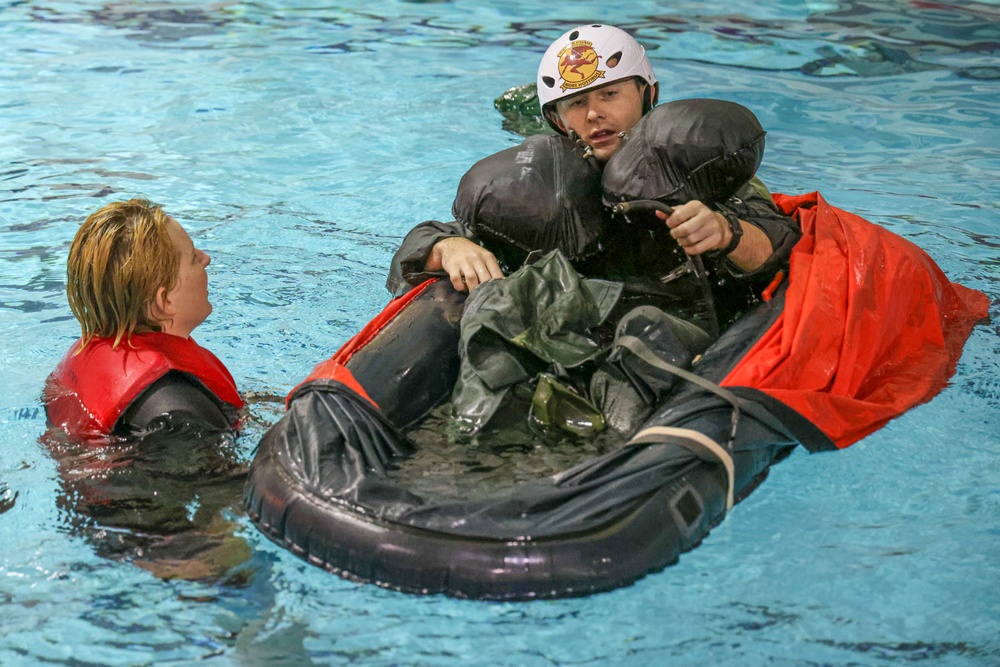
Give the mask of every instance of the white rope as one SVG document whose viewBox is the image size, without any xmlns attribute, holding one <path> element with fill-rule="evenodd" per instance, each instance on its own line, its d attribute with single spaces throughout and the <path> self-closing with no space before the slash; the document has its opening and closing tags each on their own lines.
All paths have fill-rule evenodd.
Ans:
<svg viewBox="0 0 1000 667">
<path fill-rule="evenodd" d="M 685 447 L 697 455 L 703 460 L 716 460 L 724 465 L 727 475 L 727 486 L 726 511 L 730 511 L 734 504 L 734 488 L 735 482 L 734 465 L 732 457 L 726 449 L 701 432 L 689 429 L 669 427 L 649 427 L 636 434 L 627 444 L 637 444 L 662 443 L 664 437 L 670 438 L 668 441 Z M 707 452 L 710 457 L 700 456 Z"/>
</svg>

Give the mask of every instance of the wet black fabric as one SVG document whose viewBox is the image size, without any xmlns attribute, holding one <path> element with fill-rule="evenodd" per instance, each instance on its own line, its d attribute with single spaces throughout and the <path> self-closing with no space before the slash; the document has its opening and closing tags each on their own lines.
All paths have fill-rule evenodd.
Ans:
<svg viewBox="0 0 1000 667">
<path fill-rule="evenodd" d="M 254 466 L 259 468 L 270 456 L 269 470 L 253 473 L 283 480 L 282 493 L 332 505 L 356 507 L 363 515 L 394 523 L 465 537 L 506 538 L 529 536 L 538 539 L 596 529 L 606 522 L 624 517 L 645 497 L 663 487 L 678 483 L 700 457 L 665 436 L 660 443 L 627 446 L 579 465 L 560 474 L 522 484 L 501 495 L 466 501 L 430 502 L 392 483 L 386 467 L 394 456 L 405 456 L 409 446 L 403 437 L 363 399 L 337 383 L 321 382 L 305 385 L 282 420 L 264 436 Z M 775 420 L 760 421 L 751 416 L 743 420 L 731 449 L 735 457 L 750 456 L 738 492 L 768 465 L 779 452 L 795 443 Z M 691 426 L 722 443 L 728 440 L 731 406 L 700 391 L 698 400 L 688 400 L 672 417 L 663 417 L 657 425 Z M 306 533 L 326 530 L 320 526 L 294 528 Z M 286 515 L 276 507 L 276 516 Z M 254 494 L 252 481 L 247 493 Z M 258 495 L 257 503 L 268 500 Z"/>
<path fill-rule="evenodd" d="M 155 420 L 172 414 L 175 421 L 189 420 L 193 423 L 220 430 L 230 429 L 235 420 L 232 407 L 221 402 L 196 379 L 178 371 L 170 371 L 143 391 L 126 409 L 116 422 L 114 432 L 118 436 L 147 430 Z"/>
<path fill-rule="evenodd" d="M 673 238 L 665 224 L 651 212 L 629 213 L 628 218 L 618 217 L 609 227 L 604 240 L 603 252 L 586 261 L 576 263 L 577 271 L 586 276 L 620 281 L 626 284 L 625 297 L 632 306 L 650 304 L 688 320 L 696 321 L 702 328 L 710 329 L 711 318 L 705 312 L 702 281 L 692 269 L 687 256 Z M 769 201 L 763 200 L 749 184 L 739 191 L 749 198 L 740 200 L 743 213 L 738 214 L 741 219 L 766 220 L 776 230 L 788 230 L 786 237 L 776 232 L 775 239 L 784 238 L 785 246 L 776 246 L 776 252 L 757 270 L 751 273 L 742 272 L 725 258 L 701 255 L 711 291 L 718 321 L 723 330 L 756 305 L 760 291 L 770 283 L 777 271 L 787 265 L 792 246 L 799 237 L 790 219 L 782 217 Z"/>
<path fill-rule="evenodd" d="M 620 341 L 626 337 L 638 338 L 660 361 L 682 369 L 690 368 L 693 361 L 707 349 L 713 340 L 702 328 L 652 306 L 639 306 L 625 315 L 617 324 L 615 340 L 609 348 L 606 361 L 594 373 L 589 384 L 589 394 L 609 425 L 622 433 L 633 432 L 666 397 L 681 380 L 677 375 L 655 367 L 623 346 Z"/>
<path fill-rule="evenodd" d="M 293 395 L 288 411 L 279 423 L 280 427 L 271 429 L 263 440 L 273 448 L 285 471 L 306 496 L 328 501 L 357 503 L 373 508 L 387 504 L 420 502 L 403 489 L 384 485 L 388 464 L 394 457 L 407 456 L 413 448 L 390 421 L 368 402 L 340 383 L 328 380 L 318 380 L 304 385 Z"/>
<path fill-rule="evenodd" d="M 250 549 L 240 534 L 244 532 L 230 521 L 231 512 L 239 506 L 247 470 L 230 422 L 216 428 L 186 411 L 171 411 L 143 420 L 129 436 L 82 442 L 67 438 L 59 427 L 50 428 L 41 438 L 57 466 L 59 489 L 56 499 L 62 527 L 75 537 L 81 537 L 102 558 L 131 562 L 164 579 L 180 579 L 222 582 L 239 582 L 238 567 L 251 558 Z"/>
<path fill-rule="evenodd" d="M 555 250 L 539 260 L 519 270 L 503 280 L 487 282 L 474 291 L 466 303 L 462 319 L 459 351 L 461 358 L 460 375 L 452 394 L 453 414 L 473 431 L 482 427 L 497 409 L 509 389 L 553 364 L 561 368 L 573 368 L 596 357 L 603 350 L 591 333 L 611 312 L 621 293 L 622 284 L 606 281 L 582 279 L 561 252 Z"/>
</svg>

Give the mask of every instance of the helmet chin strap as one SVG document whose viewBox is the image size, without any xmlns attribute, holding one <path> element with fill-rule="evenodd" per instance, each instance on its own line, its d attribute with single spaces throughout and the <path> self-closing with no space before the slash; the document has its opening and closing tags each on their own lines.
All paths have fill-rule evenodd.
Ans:
<svg viewBox="0 0 1000 667">
<path fill-rule="evenodd" d="M 649 112 L 657 104 L 659 93 L 659 82 L 652 84 L 647 84 L 645 91 L 643 102 L 643 115 Z"/>
<path fill-rule="evenodd" d="M 584 142 L 574 130 L 570 129 L 567 132 L 567 136 L 572 140 L 584 148 L 584 152 L 582 156 L 583 160 L 593 156 L 593 148 Z"/>
</svg>

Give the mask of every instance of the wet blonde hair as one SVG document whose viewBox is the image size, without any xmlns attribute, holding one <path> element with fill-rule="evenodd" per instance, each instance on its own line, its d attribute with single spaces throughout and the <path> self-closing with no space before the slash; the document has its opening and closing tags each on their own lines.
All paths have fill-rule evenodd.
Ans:
<svg viewBox="0 0 1000 667">
<path fill-rule="evenodd" d="M 180 259 L 167 229 L 169 217 L 159 206 L 139 197 L 128 201 L 108 204 L 88 217 L 77 232 L 70 248 L 67 269 L 67 294 L 70 308 L 82 327 L 80 351 L 95 337 L 114 338 L 114 348 L 124 339 L 129 342 L 133 333 L 162 330 L 161 324 L 150 316 L 149 308 L 159 288 L 172 289 L 177 278 Z"/>
</svg>

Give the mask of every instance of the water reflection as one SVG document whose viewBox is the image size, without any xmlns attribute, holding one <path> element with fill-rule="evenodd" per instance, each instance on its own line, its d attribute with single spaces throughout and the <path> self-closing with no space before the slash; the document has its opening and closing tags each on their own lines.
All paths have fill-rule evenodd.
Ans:
<svg viewBox="0 0 1000 667">
<path fill-rule="evenodd" d="M 62 433 L 51 429 L 41 439 L 58 464 L 60 491 L 57 500 L 64 527 L 72 536 L 82 536 L 102 558 L 133 563 L 160 578 L 212 582 L 241 587 L 253 574 L 242 566 L 250 561 L 250 547 L 236 532 L 237 525 L 230 509 L 240 507 L 246 465 L 237 458 L 234 434 L 205 429 L 193 424 L 164 418 L 153 430 L 135 437 L 83 444 L 69 441 Z"/>
<path fill-rule="evenodd" d="M 915 1 L 903 3 L 892 0 L 857 0 L 819 5 L 809 13 L 795 11 L 787 18 L 775 18 L 770 11 L 738 13 L 721 4 L 707 3 L 689 11 L 643 15 L 632 21 L 615 23 L 645 44 L 654 58 L 680 59 L 768 70 L 797 70 L 812 76 L 882 76 L 933 69 L 954 69 L 959 76 L 980 79 L 1000 79 L 1000 69 L 991 61 L 1000 40 L 1000 9 L 989 3 L 938 5 Z M 440 48 L 508 47 L 542 50 L 566 28 L 566 19 L 511 22 L 502 26 L 500 15 L 469 16 L 466 21 L 421 15 L 420 5 L 437 3 L 429 0 L 408 0 L 414 14 L 378 14 L 378 7 L 276 7 L 263 3 L 242 4 L 222 2 L 193 7 L 170 2 L 142 3 L 113 2 L 77 13 L 37 7 L 30 13 L 35 21 L 95 24 L 126 32 L 129 38 L 156 44 L 173 43 L 250 28 L 261 28 L 273 33 L 316 33 L 315 25 L 322 25 L 318 34 L 338 33 L 330 43 L 310 45 L 308 49 L 333 55 L 376 50 L 378 44 L 434 46 Z M 753 48 L 733 49 L 731 42 L 740 42 Z M 493 18 L 488 30 L 477 23 Z"/>
<path fill-rule="evenodd" d="M 19 495 L 18 491 L 13 490 L 9 487 L 7 482 L 0 482 L 0 514 L 3 514 L 14 508 Z"/>
</svg>

